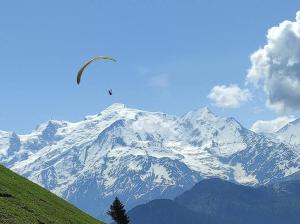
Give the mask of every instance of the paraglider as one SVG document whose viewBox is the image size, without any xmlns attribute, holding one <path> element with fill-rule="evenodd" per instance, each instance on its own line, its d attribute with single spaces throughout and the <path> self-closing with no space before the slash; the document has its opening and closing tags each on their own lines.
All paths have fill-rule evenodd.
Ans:
<svg viewBox="0 0 300 224">
<path fill-rule="evenodd" d="M 93 58 L 83 65 L 78 72 L 77 77 L 77 83 L 79 86 L 83 72 L 88 65 L 97 60 L 111 60 L 115 62 L 117 61 L 113 58 L 109 56 L 97 56 Z M 111 93 L 108 94 L 112 95 L 112 90 Z"/>
<path fill-rule="evenodd" d="M 112 95 L 112 89 L 109 89 L 108 92 L 109 95 Z"/>
</svg>

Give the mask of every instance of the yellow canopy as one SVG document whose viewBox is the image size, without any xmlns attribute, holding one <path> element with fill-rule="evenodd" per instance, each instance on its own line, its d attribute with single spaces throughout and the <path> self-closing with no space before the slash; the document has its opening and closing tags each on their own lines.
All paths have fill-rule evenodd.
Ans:
<svg viewBox="0 0 300 224">
<path fill-rule="evenodd" d="M 117 61 L 113 58 L 109 56 L 97 56 L 93 58 L 83 65 L 78 72 L 77 79 L 77 83 L 79 86 L 81 78 L 81 77 L 83 73 L 83 72 L 88 65 L 97 60 L 111 60 L 116 62 Z"/>
</svg>

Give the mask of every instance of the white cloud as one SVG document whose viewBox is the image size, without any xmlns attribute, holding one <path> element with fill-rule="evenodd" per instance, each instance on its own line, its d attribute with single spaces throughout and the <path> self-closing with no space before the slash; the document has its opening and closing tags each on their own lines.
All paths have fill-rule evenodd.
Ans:
<svg viewBox="0 0 300 224">
<path fill-rule="evenodd" d="M 254 123 L 251 128 L 251 130 L 257 133 L 273 133 L 277 131 L 283 127 L 290 122 L 295 120 L 295 117 L 293 116 L 281 116 L 283 117 L 279 117 L 273 120 L 263 121 L 265 120 L 259 120 Z"/>
<path fill-rule="evenodd" d="M 267 44 L 263 47 L 259 49 L 251 55 L 251 67 L 248 72 L 247 77 L 247 82 L 253 84 L 258 87 L 262 87 L 267 97 L 266 105 L 273 110 L 277 112 L 295 111 L 300 109 L 300 10 L 297 14 L 295 21 L 285 21 L 279 24 L 278 26 L 270 28 L 267 35 Z"/>
<path fill-rule="evenodd" d="M 156 76 L 151 76 L 149 79 L 149 83 L 151 86 L 160 87 L 168 87 L 170 84 L 170 76 L 168 74 L 162 73 L 164 74 L 154 75 Z"/>
<path fill-rule="evenodd" d="M 238 86 L 234 84 L 232 84 L 228 86 L 224 85 L 218 85 L 214 87 L 213 88 L 210 92 L 208 96 L 208 97 L 216 106 L 224 108 L 234 108 L 238 107 L 244 102 L 248 101 L 251 97 L 251 96 L 250 92 L 246 89 L 242 89 Z"/>
</svg>

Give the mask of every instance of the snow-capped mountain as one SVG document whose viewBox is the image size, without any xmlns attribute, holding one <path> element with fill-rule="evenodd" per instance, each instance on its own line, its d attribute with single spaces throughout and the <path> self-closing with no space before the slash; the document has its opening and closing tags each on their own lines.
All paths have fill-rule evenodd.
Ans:
<svg viewBox="0 0 300 224">
<path fill-rule="evenodd" d="M 66 199 L 85 211 L 97 217 L 105 218 L 105 212 L 115 196 L 119 197 L 125 202 L 128 209 L 134 206 L 156 198 L 171 198 L 190 188 L 201 179 L 209 177 L 218 177 L 240 183 L 247 184 L 262 184 L 282 178 L 299 171 L 300 167 L 299 151 L 285 143 L 266 136 L 257 134 L 245 128 L 234 119 L 218 117 L 205 108 L 189 112 L 182 117 L 178 117 L 156 112 L 149 112 L 128 108 L 121 104 L 114 104 L 98 114 L 87 117 L 80 122 L 50 121 L 40 125 L 31 133 L 27 135 L 17 135 L 16 133 L 0 132 L 0 162 L 15 171 Z"/>
<path fill-rule="evenodd" d="M 300 118 L 289 123 L 281 129 L 275 133 L 274 134 L 275 137 L 281 141 L 294 147 L 300 151 Z"/>
</svg>

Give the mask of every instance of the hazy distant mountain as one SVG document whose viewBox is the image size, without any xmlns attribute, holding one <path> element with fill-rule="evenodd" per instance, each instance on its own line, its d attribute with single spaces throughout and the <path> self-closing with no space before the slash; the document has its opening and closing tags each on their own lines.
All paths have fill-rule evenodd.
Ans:
<svg viewBox="0 0 300 224">
<path fill-rule="evenodd" d="M 264 224 L 268 223 L 277 224 L 294 224 L 299 222 L 300 218 L 300 181 L 297 180 L 258 187 L 250 187 L 239 185 L 218 179 L 208 179 L 202 181 L 189 190 L 177 197 L 174 201 L 170 200 L 155 200 L 136 207 L 129 211 L 129 215 L 131 219 L 131 224 L 148 224 L 152 223 L 159 224 L 183 224 L 200 223 L 221 224 L 225 223 L 236 224 Z"/>
<path fill-rule="evenodd" d="M 40 125 L 31 133 L 27 135 L 19 135 L 2 131 L 0 133 L 0 162 L 10 168 L 73 203 L 78 207 L 97 217 L 105 218 L 104 214 L 114 197 L 118 195 L 128 208 L 158 198 L 173 198 L 188 189 L 204 178 L 211 177 L 218 177 L 239 183 L 252 185 L 266 183 L 286 177 L 300 170 L 299 150 L 278 138 L 257 134 L 245 128 L 234 119 L 218 117 L 206 108 L 189 112 L 182 117 L 178 117 L 157 112 L 149 112 L 128 108 L 121 104 L 114 104 L 97 115 L 87 116 L 83 121 L 75 122 L 57 121 L 53 120 Z"/>
<path fill-rule="evenodd" d="M 172 200 L 168 199 L 156 199 L 145 204 L 137 206 L 128 212 L 130 219 L 131 224 L 171 224 L 169 223 L 176 224 L 208 224 L 208 218 L 205 218 L 205 215 L 202 216 L 179 204 Z"/>
</svg>

